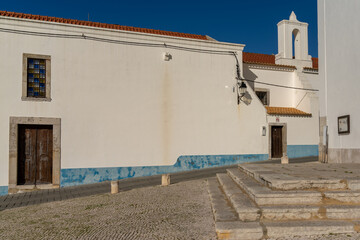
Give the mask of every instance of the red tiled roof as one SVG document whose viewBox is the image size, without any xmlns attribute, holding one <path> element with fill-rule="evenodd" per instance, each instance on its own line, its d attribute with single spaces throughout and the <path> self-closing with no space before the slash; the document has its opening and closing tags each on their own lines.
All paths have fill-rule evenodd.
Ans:
<svg viewBox="0 0 360 240">
<path fill-rule="evenodd" d="M 302 116 L 311 117 L 312 115 L 312 114 L 304 112 L 295 108 L 287 107 L 270 107 L 266 106 L 267 113 L 270 115 L 278 115 L 295 116 Z"/>
<path fill-rule="evenodd" d="M 256 53 L 243 52 L 243 62 L 246 63 L 258 64 L 262 65 L 275 66 L 292 68 L 296 69 L 296 67 L 294 66 L 284 65 L 276 64 L 275 61 L 275 55 L 262 54 Z"/>
<path fill-rule="evenodd" d="M 275 55 L 262 54 L 256 53 L 243 52 L 243 61 L 249 63 L 260 63 L 275 64 Z"/>
<path fill-rule="evenodd" d="M 28 14 L 4 11 L 0 11 L 0 16 L 12 17 L 43 21 L 62 23 L 68 24 L 88 26 L 93 27 L 113 29 L 120 30 L 145 33 L 163 35 L 171 36 L 176 37 L 188 38 L 204 40 L 208 40 L 205 35 L 200 35 L 183 33 L 168 31 L 150 29 L 134 27 L 122 26 L 123 25 L 110 24 L 95 22 L 78 20 L 68 19 L 53 17 L 37 15 Z"/>
<path fill-rule="evenodd" d="M 286 67 L 295 68 L 294 66 L 284 65 L 280 65 L 275 63 L 275 55 L 262 54 L 256 53 L 243 52 L 243 62 L 245 63 L 249 63 L 265 65 L 276 66 Z M 312 68 L 310 68 L 304 67 L 307 69 L 318 69 L 318 58 L 314 58 L 313 56 L 312 61 Z"/>
</svg>

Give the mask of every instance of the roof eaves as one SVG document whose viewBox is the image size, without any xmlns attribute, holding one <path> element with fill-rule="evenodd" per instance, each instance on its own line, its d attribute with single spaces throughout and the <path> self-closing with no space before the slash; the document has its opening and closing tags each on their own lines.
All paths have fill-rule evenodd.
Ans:
<svg viewBox="0 0 360 240">
<path fill-rule="evenodd" d="M 310 70 L 317 71 L 320 69 L 316 68 L 310 67 L 305 67 L 302 69 L 306 70 Z"/>
<path fill-rule="evenodd" d="M 268 115 L 281 116 L 291 116 L 306 117 L 312 117 L 312 114 L 307 113 L 305 114 L 287 113 L 268 113 Z"/>
<path fill-rule="evenodd" d="M 287 65 L 274 64 L 270 63 L 254 62 L 247 61 L 243 61 L 244 63 L 249 64 L 263 65 L 276 67 L 283 68 L 298 69 L 295 66 Z"/>
<path fill-rule="evenodd" d="M 208 40 L 208 38 L 204 35 L 191 34 L 160 30 L 151 29 L 125 26 L 114 24 L 109 24 L 103 23 L 78 20 L 61 18 L 29 14 L 12 12 L 2 11 L 0 9 L 0 16 L 17 18 L 33 20 L 41 21 L 52 22 L 67 24 L 87 26 L 101 28 L 113 29 L 126 31 L 146 33 L 151 34 L 160 35 L 164 35 L 176 37 L 187 38 L 202 40 Z"/>
<path fill-rule="evenodd" d="M 295 108 L 289 107 L 271 107 L 267 106 L 265 107 L 268 115 L 288 116 L 309 117 L 313 117 L 311 113 L 307 113 Z"/>
</svg>

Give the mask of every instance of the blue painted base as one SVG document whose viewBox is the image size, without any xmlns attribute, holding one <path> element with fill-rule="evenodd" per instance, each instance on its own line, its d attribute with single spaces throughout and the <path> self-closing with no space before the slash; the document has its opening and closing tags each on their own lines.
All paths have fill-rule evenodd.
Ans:
<svg viewBox="0 0 360 240">
<path fill-rule="evenodd" d="M 303 157 L 318 156 L 319 154 L 318 145 L 288 145 L 287 148 L 287 152 L 288 158 L 298 158 Z"/>
<path fill-rule="evenodd" d="M 8 193 L 8 186 L 0 186 L 0 196 L 3 195 L 7 195 Z"/>
<path fill-rule="evenodd" d="M 180 156 L 175 164 L 171 166 L 150 166 L 128 167 L 95 168 L 85 168 L 61 169 L 61 187 L 72 186 L 83 184 L 90 184 L 105 181 L 116 180 L 133 177 L 138 177 L 155 175 L 168 173 L 172 173 L 206 168 L 223 166 L 248 162 L 263 161 L 268 159 L 268 154 L 250 154 L 248 155 L 212 155 Z M 295 158 L 313 156 L 318 156 L 318 145 L 287 145 L 287 153 L 289 158 Z M 8 194 L 8 186 L 0 186 L 0 195 L 4 195 Z"/>
<path fill-rule="evenodd" d="M 61 169 L 61 187 L 95 183 L 104 181 L 124 179 L 124 178 L 148 176 L 161 174 L 178 172 L 213 167 L 223 166 L 248 162 L 268 160 L 268 154 L 254 154 L 252 155 L 220 155 L 188 156 L 180 156 L 175 164 L 171 166 L 152 166 L 130 167 L 93 168 L 87 168 L 65 169 Z"/>
</svg>

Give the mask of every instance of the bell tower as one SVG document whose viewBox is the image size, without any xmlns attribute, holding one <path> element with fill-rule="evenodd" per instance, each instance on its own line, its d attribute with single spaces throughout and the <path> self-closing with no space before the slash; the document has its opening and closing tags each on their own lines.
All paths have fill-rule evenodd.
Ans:
<svg viewBox="0 0 360 240">
<path fill-rule="evenodd" d="M 298 21 L 296 15 L 292 10 L 289 20 L 282 20 L 277 24 L 278 28 L 278 53 L 276 56 L 276 64 L 289 65 L 293 65 L 301 67 L 312 67 L 312 61 L 311 57 L 308 53 L 308 23 Z"/>
</svg>

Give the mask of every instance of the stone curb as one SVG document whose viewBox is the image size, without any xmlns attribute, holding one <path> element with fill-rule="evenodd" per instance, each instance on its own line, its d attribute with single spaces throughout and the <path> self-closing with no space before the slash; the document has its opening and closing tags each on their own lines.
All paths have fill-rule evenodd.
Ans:
<svg viewBox="0 0 360 240">
<path fill-rule="evenodd" d="M 350 222 L 340 221 L 290 221 L 286 222 L 273 222 L 263 223 L 266 227 L 267 231 L 267 236 L 273 238 L 282 237 L 303 236 L 316 235 L 327 234 L 334 233 L 332 234 L 341 233 L 355 233 L 354 224 Z"/>
<path fill-rule="evenodd" d="M 355 190 L 353 191 L 337 191 L 325 192 L 323 193 L 325 197 L 325 198 L 332 199 L 345 203 L 360 203 L 360 192 L 359 190 Z"/>
<path fill-rule="evenodd" d="M 213 214 L 216 222 L 225 221 L 234 221 L 238 220 L 238 217 L 236 212 L 235 212 L 227 201 L 226 198 L 219 188 L 220 187 L 218 181 L 214 178 L 209 178 L 207 182 L 208 186 L 208 191 L 210 196 Z"/>
<path fill-rule="evenodd" d="M 351 206 L 327 206 L 326 209 L 326 216 L 331 219 L 349 219 L 353 220 L 356 219 L 360 219 L 360 206 L 355 206 L 349 205 Z"/>
<path fill-rule="evenodd" d="M 243 222 L 237 221 L 235 222 L 216 222 L 216 232 L 219 240 L 225 239 L 230 240 L 250 240 L 261 239 L 263 236 L 263 230 L 261 226 L 258 222 Z"/>
<path fill-rule="evenodd" d="M 360 219 L 360 206 L 352 205 L 344 206 L 342 205 L 320 206 L 302 205 L 298 206 L 290 205 L 285 206 L 265 206 L 261 207 L 262 211 L 262 219 L 269 220 L 279 221 L 288 220 L 305 220 L 315 218 L 319 219 L 340 220 L 355 220 Z"/>
<path fill-rule="evenodd" d="M 305 220 L 313 218 L 317 218 L 319 219 L 327 217 L 325 215 L 324 217 L 324 212 L 320 211 L 320 207 L 318 206 L 311 206 L 307 205 L 293 206 L 286 205 L 284 206 L 265 206 L 261 207 L 262 211 L 262 219 L 267 220 L 275 221 L 284 220 Z"/>
</svg>

